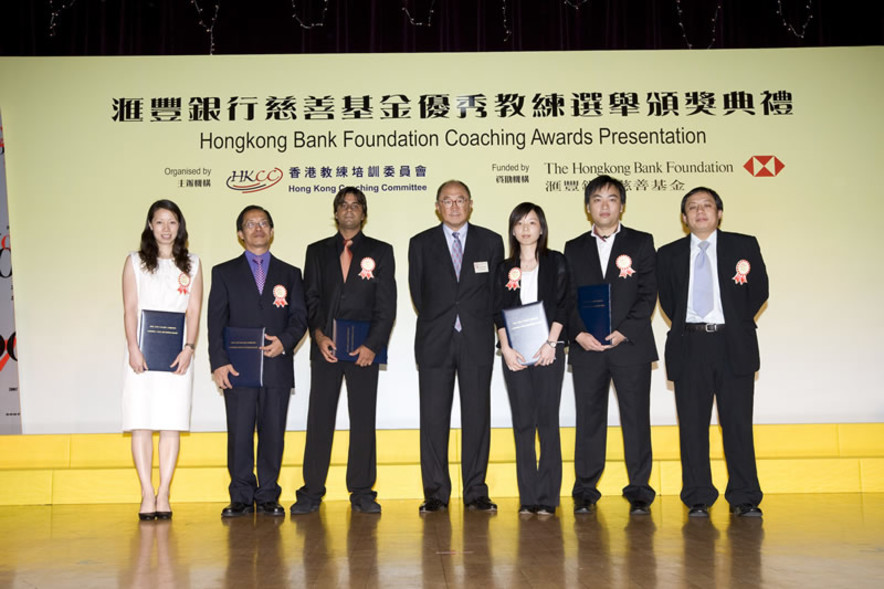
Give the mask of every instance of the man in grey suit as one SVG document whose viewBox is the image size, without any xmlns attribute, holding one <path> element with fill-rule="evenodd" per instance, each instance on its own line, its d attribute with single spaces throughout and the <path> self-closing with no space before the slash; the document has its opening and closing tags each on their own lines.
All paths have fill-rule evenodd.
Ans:
<svg viewBox="0 0 884 589">
<path fill-rule="evenodd" d="M 718 491 L 713 485 L 709 460 L 709 426 L 714 398 L 717 403 L 729 476 L 725 497 L 733 514 L 740 517 L 760 517 L 762 513 L 758 505 L 763 497 L 757 475 L 752 424 L 755 373 L 761 365 L 754 318 L 768 298 L 768 277 L 756 237 L 718 230 L 724 208 L 720 196 L 711 188 L 699 187 L 687 193 L 681 203 L 682 220 L 691 234 L 661 248 L 658 253 L 659 296 L 661 308 L 671 321 L 665 349 L 667 375 L 674 383 L 679 426 L 683 484 L 681 496 L 692 517 L 708 517 L 708 509 L 718 498 Z"/>
<path fill-rule="evenodd" d="M 493 288 L 494 271 L 503 257 L 503 242 L 499 234 L 468 222 L 472 209 L 471 193 L 462 181 L 450 180 L 439 186 L 436 197 L 436 210 L 443 223 L 413 236 L 409 245 L 409 283 L 412 300 L 418 315 L 415 342 L 415 355 L 419 370 L 421 465 L 425 501 L 420 507 L 420 513 L 444 511 L 449 503 L 451 487 L 448 465 L 448 447 L 455 375 L 459 385 L 462 427 L 462 451 L 463 499 L 469 510 L 496 512 L 497 506 L 490 501 L 485 481 L 490 445 L 490 385 L 494 359 Z"/>
</svg>

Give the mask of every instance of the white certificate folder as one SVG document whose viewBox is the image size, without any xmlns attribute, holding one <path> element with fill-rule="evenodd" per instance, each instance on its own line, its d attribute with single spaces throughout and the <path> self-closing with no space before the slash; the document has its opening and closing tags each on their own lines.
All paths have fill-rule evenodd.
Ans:
<svg viewBox="0 0 884 589">
<path fill-rule="evenodd" d="M 548 340 L 549 326 L 542 301 L 508 309 L 502 311 L 508 341 L 510 346 L 522 355 L 525 360 L 524 365 L 533 365 L 538 360 L 534 356 Z"/>
</svg>

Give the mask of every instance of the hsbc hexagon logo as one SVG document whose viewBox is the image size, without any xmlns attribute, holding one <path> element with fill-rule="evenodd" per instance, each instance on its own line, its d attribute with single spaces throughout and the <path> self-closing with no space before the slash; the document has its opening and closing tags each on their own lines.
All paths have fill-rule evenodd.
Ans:
<svg viewBox="0 0 884 589">
<path fill-rule="evenodd" d="M 775 156 L 769 155 L 763 156 L 752 156 L 743 166 L 749 173 L 755 177 L 773 177 L 778 175 L 785 166 L 784 163 Z"/>
</svg>

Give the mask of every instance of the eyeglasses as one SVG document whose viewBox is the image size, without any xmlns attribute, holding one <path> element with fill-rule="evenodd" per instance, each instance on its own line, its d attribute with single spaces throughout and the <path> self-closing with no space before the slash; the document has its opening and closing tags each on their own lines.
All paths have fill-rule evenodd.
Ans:
<svg viewBox="0 0 884 589">
<path fill-rule="evenodd" d="M 468 199 L 460 198 L 455 199 L 445 199 L 438 202 L 446 208 L 450 208 L 455 205 L 459 207 L 463 207 L 468 202 Z"/>
<path fill-rule="evenodd" d="M 244 223 L 243 226 L 244 229 L 252 230 L 257 227 L 261 227 L 263 229 L 267 229 L 269 226 L 269 221 L 265 219 L 264 220 L 258 221 L 250 220 Z"/>
<path fill-rule="evenodd" d="M 337 209 L 341 211 L 351 210 L 359 212 L 362 208 L 361 203 L 355 201 L 353 202 L 345 202 L 338 203 Z"/>
</svg>

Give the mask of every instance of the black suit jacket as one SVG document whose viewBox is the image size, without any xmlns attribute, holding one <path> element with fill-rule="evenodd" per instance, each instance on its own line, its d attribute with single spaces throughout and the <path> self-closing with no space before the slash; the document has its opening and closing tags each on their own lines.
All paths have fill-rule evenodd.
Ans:
<svg viewBox="0 0 884 589">
<path fill-rule="evenodd" d="M 340 256 L 343 249 L 343 239 L 340 233 L 309 245 L 306 252 L 305 271 L 305 296 L 311 337 L 318 327 L 328 337 L 333 337 L 333 323 L 335 319 L 370 321 L 371 327 L 364 345 L 376 353 L 387 345 L 395 318 L 397 293 L 393 249 L 389 244 L 366 236 L 361 231 L 354 237 L 350 248 L 352 255 L 347 282 L 343 281 L 340 263 Z M 321 360 L 322 356 L 315 343 L 315 337 L 311 349 L 311 360 Z M 362 264 L 371 265 L 372 260 L 375 266 L 370 276 L 362 277 Z"/>
<path fill-rule="evenodd" d="M 540 257 L 538 281 L 538 300 L 542 301 L 548 323 L 558 322 L 563 325 L 562 338 L 567 340 L 567 327 L 571 310 L 573 304 L 566 261 L 560 252 L 549 250 Z M 494 292 L 495 322 L 498 329 L 505 327 L 501 310 L 522 306 L 520 289 L 507 290 L 506 286 L 509 281 L 508 275 L 511 269 L 519 267 L 519 261 L 507 259 L 498 265 L 495 277 Z"/>
<path fill-rule="evenodd" d="M 409 282 L 411 297 L 418 315 L 415 342 L 415 356 L 419 367 L 440 367 L 454 330 L 455 318 L 460 316 L 464 341 L 470 356 L 478 364 L 492 364 L 494 352 L 493 298 L 493 282 L 495 269 L 503 258 L 503 242 L 500 235 L 477 225 L 469 224 L 463 258 L 460 281 L 457 280 L 443 229 L 441 224 L 411 237 L 409 248 Z"/>
<path fill-rule="evenodd" d="M 569 349 L 569 363 L 577 365 L 585 365 L 597 360 L 600 354 L 608 354 L 611 362 L 616 365 L 642 364 L 656 361 L 658 357 L 651 324 L 651 316 L 656 304 L 656 269 L 654 243 L 651 234 L 621 226 L 613 245 L 606 271 L 603 278 L 596 242 L 589 231 L 566 243 L 564 254 L 568 264 L 574 300 L 569 325 L 569 335 L 572 343 L 580 332 L 587 331 L 577 309 L 577 288 L 581 286 L 607 283 L 611 285 L 611 307 L 612 331 L 619 331 L 628 339 L 617 346 L 604 352 L 588 352 L 575 342 Z M 617 260 L 622 255 L 629 256 L 634 274 L 621 278 L 621 269 L 616 266 Z"/>
<path fill-rule="evenodd" d="M 264 357 L 264 387 L 294 387 L 293 351 L 306 330 L 307 322 L 301 273 L 299 269 L 272 256 L 268 265 L 263 293 L 259 294 L 247 258 L 244 254 L 236 258 L 213 267 L 207 315 L 210 364 L 213 370 L 230 363 L 224 344 L 224 327 L 264 327 L 267 334 L 279 337 L 286 353 L 273 358 Z M 273 290 L 278 284 L 286 289 L 286 306 L 275 306 Z"/>
<path fill-rule="evenodd" d="M 729 363 L 735 375 L 751 374 L 759 369 L 760 360 L 756 329 L 755 317 L 768 297 L 769 287 L 767 273 L 756 237 L 741 234 L 718 231 L 716 251 L 718 279 L 726 328 L 724 332 Z M 662 247 L 658 254 L 659 294 L 661 308 L 671 321 L 671 328 L 668 334 L 665 349 L 665 361 L 669 380 L 679 380 L 685 367 L 684 330 L 686 319 L 690 270 L 690 235 Z M 737 263 L 743 259 L 749 262 L 750 270 L 746 277 L 746 285 L 735 281 Z"/>
</svg>

